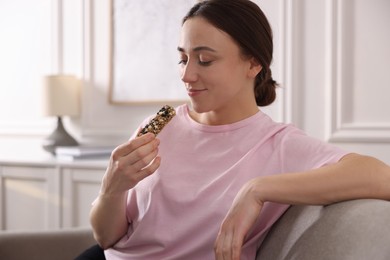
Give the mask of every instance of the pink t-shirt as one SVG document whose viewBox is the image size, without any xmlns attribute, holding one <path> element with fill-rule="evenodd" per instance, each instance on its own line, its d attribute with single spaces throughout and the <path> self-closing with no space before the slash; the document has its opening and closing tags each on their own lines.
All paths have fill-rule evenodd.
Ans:
<svg viewBox="0 0 390 260">
<path fill-rule="evenodd" d="M 161 165 L 156 172 L 139 183 L 136 187 L 129 191 L 127 206 L 127 217 L 130 224 L 127 234 L 113 247 L 105 251 L 106 259 L 140 259 L 144 260 L 179 259 L 193 260 L 206 259 L 214 259 L 213 247 L 221 223 L 240 188 L 251 179 L 262 176 L 303 171 L 337 162 L 346 152 L 334 146 L 307 136 L 300 130 L 291 125 L 277 123 L 261 112 L 241 121 L 227 125 L 212 126 L 199 124 L 189 117 L 187 104 L 177 107 L 177 114 L 158 136 L 160 140 L 159 153 L 162 159 Z M 254 228 L 247 237 L 243 246 L 241 259 L 254 259 L 257 250 L 270 228 L 286 210 L 289 205 L 266 202 Z"/>
</svg>

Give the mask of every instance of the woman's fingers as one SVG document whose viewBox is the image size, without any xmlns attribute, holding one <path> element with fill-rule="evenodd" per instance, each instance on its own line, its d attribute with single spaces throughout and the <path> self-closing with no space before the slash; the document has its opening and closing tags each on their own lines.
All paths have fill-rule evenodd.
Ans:
<svg viewBox="0 0 390 260">
<path fill-rule="evenodd" d="M 140 181 L 154 172 L 159 167 L 161 159 L 157 157 L 158 153 L 158 146 L 160 141 L 156 138 L 154 134 L 145 134 L 117 147 L 113 152 L 111 156 L 110 162 L 103 180 L 101 191 L 105 193 L 122 193 L 132 188 Z"/>
<path fill-rule="evenodd" d="M 253 183 L 249 182 L 239 191 L 230 209 L 222 223 L 216 240 L 214 249 L 215 251 L 216 259 L 221 260 L 239 260 L 241 255 L 242 247 L 246 236 L 256 221 L 264 203 L 256 198 L 251 187 Z"/>
<path fill-rule="evenodd" d="M 153 158 L 157 156 L 159 143 L 160 143 L 159 139 L 154 138 L 149 142 L 145 144 L 144 144 L 121 158 L 119 159 L 124 161 L 127 165 L 131 165 L 134 167 L 138 166 L 137 169 L 139 170 L 141 169 L 150 163 Z"/>
<path fill-rule="evenodd" d="M 137 137 L 125 143 L 120 145 L 113 151 L 112 155 L 114 160 L 118 160 L 119 158 L 124 157 L 128 155 L 136 150 L 142 146 L 149 143 L 154 140 L 156 140 L 155 134 L 149 133 L 142 136 L 138 137 Z"/>
<path fill-rule="evenodd" d="M 127 166 L 136 164 L 138 161 L 142 161 L 138 165 L 142 164 L 144 162 L 148 159 L 150 159 L 150 154 L 155 152 L 160 142 L 153 134 L 149 134 L 133 139 L 117 147 L 114 151 L 112 155 L 112 160 L 117 161 L 122 164 L 122 163 Z M 150 161 L 138 169 L 140 169 L 147 165 L 152 160 L 148 160 Z M 154 157 L 157 155 L 156 153 Z"/>
<path fill-rule="evenodd" d="M 141 180 L 145 178 L 155 172 L 160 165 L 161 161 L 161 158 L 159 157 L 155 157 L 151 163 L 146 167 L 142 169 L 142 170 L 138 172 L 139 176 L 140 181 Z"/>
<path fill-rule="evenodd" d="M 241 250 L 243 242 L 245 235 L 242 228 L 236 227 L 235 223 L 230 222 L 225 220 L 222 225 L 215 244 L 215 249 L 216 259 L 221 260 L 239 260 L 241 255 Z"/>
</svg>

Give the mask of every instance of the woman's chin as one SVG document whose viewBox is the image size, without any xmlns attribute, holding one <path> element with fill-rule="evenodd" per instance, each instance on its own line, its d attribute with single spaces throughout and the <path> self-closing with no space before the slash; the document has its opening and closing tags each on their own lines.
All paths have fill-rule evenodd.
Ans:
<svg viewBox="0 0 390 260">
<path fill-rule="evenodd" d="M 200 104 L 196 102 L 193 102 L 191 99 L 191 106 L 193 111 L 197 113 L 202 113 L 210 111 L 210 109 L 206 106 Z"/>
</svg>

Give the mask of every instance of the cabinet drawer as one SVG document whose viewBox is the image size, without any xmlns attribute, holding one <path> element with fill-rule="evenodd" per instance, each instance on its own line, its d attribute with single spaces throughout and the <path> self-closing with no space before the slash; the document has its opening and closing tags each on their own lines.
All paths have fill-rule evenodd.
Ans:
<svg viewBox="0 0 390 260">
<path fill-rule="evenodd" d="M 1 211 L 0 220 L 1 229 L 12 230 L 40 230 L 60 227 L 58 219 L 59 214 L 60 200 L 58 195 L 59 189 L 59 180 L 54 167 L 30 167 L 8 166 L 2 166 L 0 172 L 0 205 Z"/>
<path fill-rule="evenodd" d="M 95 199 L 99 192 L 101 183 L 105 170 L 89 169 L 81 169 L 74 168 L 70 169 L 63 169 L 63 219 L 63 227 L 86 226 L 90 226 L 89 221 L 89 213 L 91 208 L 91 204 Z"/>
</svg>

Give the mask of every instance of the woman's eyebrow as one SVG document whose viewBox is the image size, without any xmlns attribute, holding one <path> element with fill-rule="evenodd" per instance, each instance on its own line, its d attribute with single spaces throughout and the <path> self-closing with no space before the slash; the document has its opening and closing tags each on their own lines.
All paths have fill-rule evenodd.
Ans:
<svg viewBox="0 0 390 260">
<path fill-rule="evenodd" d="M 215 52 L 217 51 L 209 47 L 205 46 L 199 46 L 192 49 L 193 52 L 206 51 Z M 180 52 L 185 52 L 184 48 L 180 47 L 177 47 L 177 50 Z"/>
</svg>

